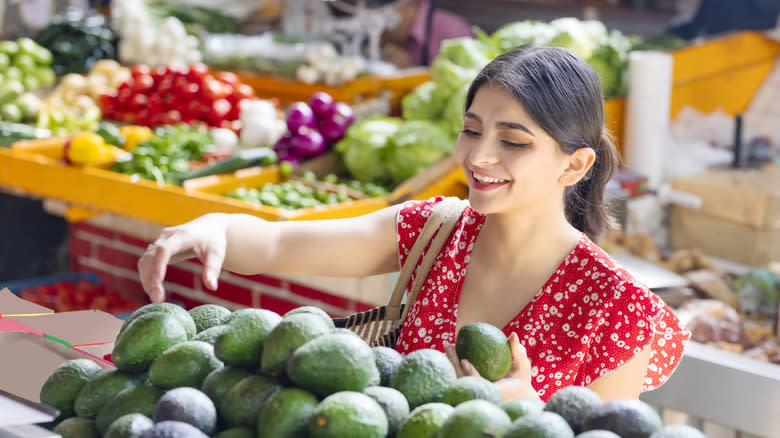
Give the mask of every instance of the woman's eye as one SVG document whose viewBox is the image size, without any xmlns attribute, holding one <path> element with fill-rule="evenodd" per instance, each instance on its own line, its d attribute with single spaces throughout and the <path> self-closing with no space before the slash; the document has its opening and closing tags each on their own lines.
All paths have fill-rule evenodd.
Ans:
<svg viewBox="0 0 780 438">
<path fill-rule="evenodd" d="M 505 140 L 501 140 L 502 144 L 503 144 L 508 147 L 513 148 L 526 148 L 532 145 L 530 144 L 532 143 L 521 143 L 513 142 Z"/>
<path fill-rule="evenodd" d="M 466 128 L 464 128 L 461 132 L 466 135 L 474 137 L 480 135 L 480 133 L 476 131 Z"/>
</svg>

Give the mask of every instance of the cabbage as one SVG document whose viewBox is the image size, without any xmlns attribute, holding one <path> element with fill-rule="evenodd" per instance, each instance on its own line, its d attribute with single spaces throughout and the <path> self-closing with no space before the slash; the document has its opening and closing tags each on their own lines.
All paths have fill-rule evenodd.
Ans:
<svg viewBox="0 0 780 438">
<path fill-rule="evenodd" d="M 565 17 L 556 19 L 550 22 L 550 27 L 555 31 L 555 35 L 546 45 L 566 48 L 579 57 L 586 61 L 590 57 L 593 49 L 594 42 L 591 38 L 582 21 L 572 17 Z"/>
<path fill-rule="evenodd" d="M 421 120 L 405 121 L 393 136 L 386 152 L 386 165 L 395 182 L 399 183 L 415 175 L 422 170 L 430 166 L 454 151 L 454 142 L 448 134 L 434 122 Z"/>
<path fill-rule="evenodd" d="M 463 121 L 465 106 L 465 102 L 470 85 L 467 84 L 453 94 L 445 106 L 442 118 L 441 125 L 450 136 L 457 137 L 463 128 Z"/>
<path fill-rule="evenodd" d="M 398 130 L 402 123 L 401 119 L 379 116 L 357 121 L 348 129 L 344 138 L 335 145 L 334 149 L 340 156 L 347 170 L 357 179 L 363 182 L 382 182 L 390 178 L 384 160 L 387 150 L 391 144 L 391 139 Z"/>
<path fill-rule="evenodd" d="M 507 24 L 500 28 L 492 35 L 493 45 L 501 53 L 505 52 L 520 45 L 531 43 L 535 43 L 544 45 L 554 37 L 556 32 L 547 23 L 531 20 Z"/>
<path fill-rule="evenodd" d="M 586 60 L 588 62 L 600 78 L 604 95 L 609 98 L 625 94 L 628 85 L 626 80 L 628 63 L 628 54 L 632 46 L 631 40 L 618 31 L 612 31 L 609 35 L 603 38 L 596 43 L 591 56 Z"/>
<path fill-rule="evenodd" d="M 437 84 L 431 80 L 420 85 L 411 92 L 402 98 L 401 103 L 403 119 L 408 120 L 433 120 L 439 118 L 446 100 L 439 99 L 435 92 Z"/>
<path fill-rule="evenodd" d="M 443 41 L 439 55 L 459 66 L 469 69 L 480 70 L 491 61 L 486 54 L 488 49 L 479 41 L 475 39 L 467 37 L 450 39 Z"/>
</svg>

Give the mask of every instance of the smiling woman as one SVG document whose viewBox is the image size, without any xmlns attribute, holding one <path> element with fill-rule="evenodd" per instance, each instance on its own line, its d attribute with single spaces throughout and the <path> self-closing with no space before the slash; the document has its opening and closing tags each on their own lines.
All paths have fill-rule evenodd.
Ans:
<svg viewBox="0 0 780 438">
<path fill-rule="evenodd" d="M 395 349 L 404 354 L 427 348 L 447 352 L 459 374 L 475 374 L 473 366 L 458 359 L 453 344 L 459 328 L 476 320 L 497 326 L 508 336 L 513 358 L 509 374 L 495 383 L 505 398 L 538 397 L 545 401 L 561 388 L 573 385 L 588 386 L 605 399 L 636 398 L 640 392 L 660 386 L 677 366 L 690 335 L 663 301 L 637 281 L 590 240 L 611 224 L 603 203 L 604 186 L 616 167 L 616 152 L 604 130 L 603 98 L 598 78 L 588 64 L 563 49 L 523 45 L 496 58 L 482 70 L 467 93 L 463 131 L 457 141 L 456 156 L 469 181 L 469 201 L 428 273 L 418 269 L 425 280 L 405 319 Z M 411 202 L 356 218 L 321 221 L 268 222 L 250 216 L 210 214 L 180 226 L 166 229 L 138 263 L 144 287 L 155 302 L 164 299 L 162 284 L 167 263 L 193 251 L 204 263 L 204 283 L 214 290 L 221 267 L 246 275 L 268 272 L 336 276 L 362 276 L 392 272 L 402 267 L 433 209 L 443 197 Z"/>
</svg>

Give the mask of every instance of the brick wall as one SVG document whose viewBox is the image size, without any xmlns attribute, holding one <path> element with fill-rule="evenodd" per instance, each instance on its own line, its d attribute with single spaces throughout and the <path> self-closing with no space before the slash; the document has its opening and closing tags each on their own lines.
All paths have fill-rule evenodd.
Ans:
<svg viewBox="0 0 780 438">
<path fill-rule="evenodd" d="M 202 283 L 202 266 L 196 259 L 179 263 L 168 267 L 164 283 L 170 301 L 176 301 L 189 308 L 206 303 L 220 304 L 232 309 L 243 307 L 263 308 L 282 314 L 293 308 L 305 305 L 316 305 L 333 316 L 341 316 L 372 308 L 382 300 L 372 299 L 374 303 L 348 296 L 344 296 L 312 286 L 311 281 L 302 282 L 294 281 L 289 278 L 263 275 L 246 276 L 223 271 L 220 277 L 218 291 L 211 291 Z M 137 263 L 150 241 L 111 228 L 84 222 L 70 224 L 69 232 L 71 256 L 71 271 L 76 272 L 92 272 L 99 276 L 104 284 L 129 298 L 145 298 L 137 270 Z M 384 291 L 378 294 L 380 298 Z"/>
</svg>

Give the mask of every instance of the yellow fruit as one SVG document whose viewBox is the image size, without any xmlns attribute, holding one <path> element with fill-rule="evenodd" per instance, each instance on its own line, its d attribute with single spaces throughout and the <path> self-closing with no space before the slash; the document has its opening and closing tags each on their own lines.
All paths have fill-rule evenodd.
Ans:
<svg viewBox="0 0 780 438">
<path fill-rule="evenodd" d="M 120 133 L 125 139 L 124 150 L 131 151 L 136 147 L 138 143 L 148 140 L 154 135 L 150 128 L 142 126 L 124 126 L 119 129 Z"/>
</svg>

